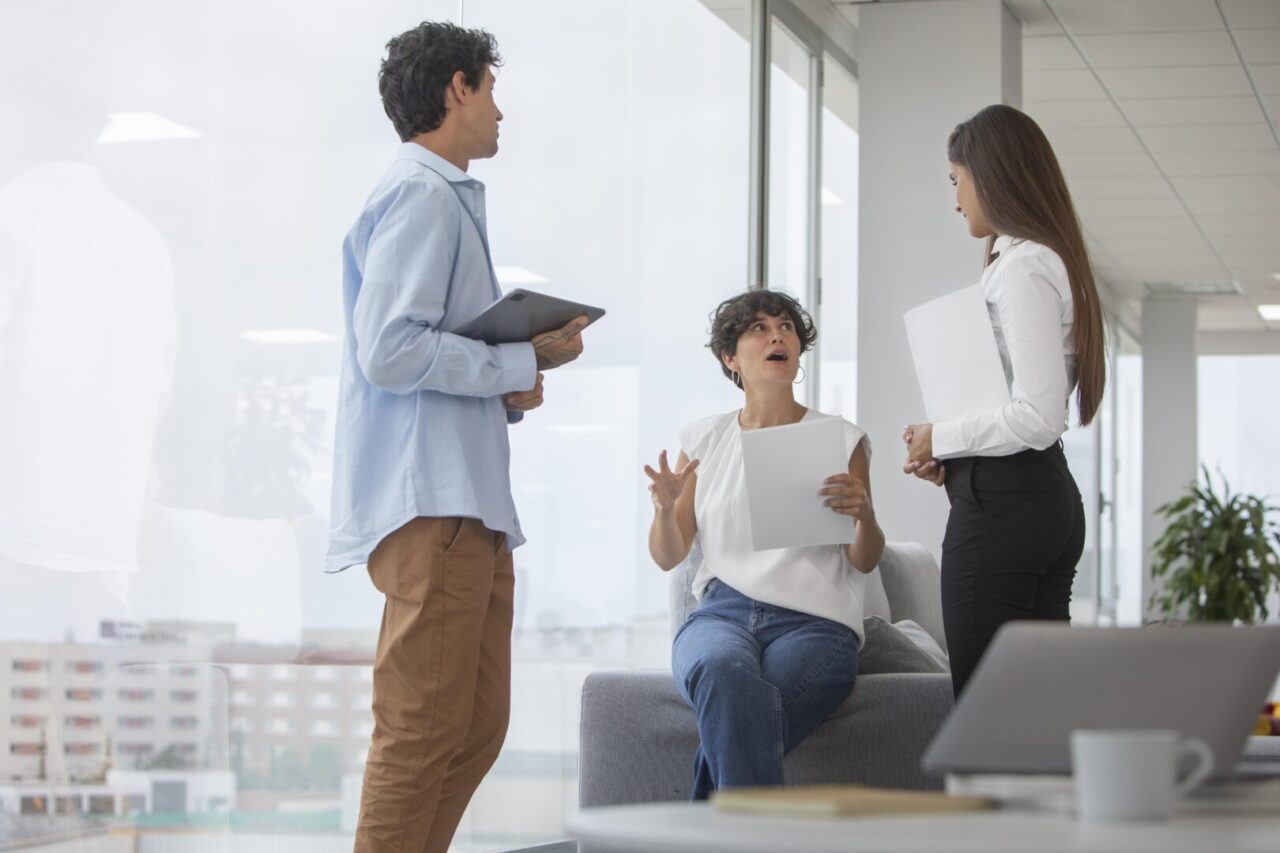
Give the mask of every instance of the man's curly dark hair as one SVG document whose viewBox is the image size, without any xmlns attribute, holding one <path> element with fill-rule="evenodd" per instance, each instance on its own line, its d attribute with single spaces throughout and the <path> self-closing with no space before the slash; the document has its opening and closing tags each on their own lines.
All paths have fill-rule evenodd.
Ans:
<svg viewBox="0 0 1280 853">
<path fill-rule="evenodd" d="M 724 363 L 724 356 L 736 354 L 738 340 L 762 312 L 771 317 L 790 316 L 801 345 L 801 354 L 812 348 L 817 338 L 817 331 L 811 317 L 794 297 L 781 292 L 770 290 L 750 290 L 722 302 L 711 315 L 711 338 L 708 345 L 726 377 L 742 388 L 741 377 L 735 379 L 733 373 Z"/>
<path fill-rule="evenodd" d="M 465 29 L 450 23 L 425 22 L 393 38 L 387 44 L 387 54 L 379 70 L 379 88 L 384 108 L 402 142 L 440 127 L 446 115 L 445 92 L 456 72 L 463 71 L 467 87 L 475 91 L 481 84 L 487 67 L 502 65 L 495 38 L 484 30 Z"/>
</svg>

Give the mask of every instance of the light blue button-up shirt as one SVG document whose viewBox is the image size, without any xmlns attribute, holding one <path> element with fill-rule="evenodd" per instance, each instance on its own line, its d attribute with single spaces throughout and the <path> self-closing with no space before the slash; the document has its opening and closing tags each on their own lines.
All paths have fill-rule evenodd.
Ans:
<svg viewBox="0 0 1280 853">
<path fill-rule="evenodd" d="M 501 296 L 487 247 L 484 185 L 423 146 L 405 142 L 392 166 L 376 187 L 343 244 L 345 337 L 340 381 L 327 572 L 363 563 L 381 539 L 415 517 L 473 517 L 506 536 L 510 549 L 524 542 L 511 493 L 509 470 L 508 416 L 501 395 L 534 387 L 537 361 L 530 343 L 492 345 L 451 334 Z"/>
</svg>

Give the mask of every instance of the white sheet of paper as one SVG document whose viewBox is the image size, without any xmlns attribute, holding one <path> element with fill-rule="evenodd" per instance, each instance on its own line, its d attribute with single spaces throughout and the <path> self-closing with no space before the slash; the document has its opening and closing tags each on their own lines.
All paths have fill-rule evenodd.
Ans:
<svg viewBox="0 0 1280 853">
<path fill-rule="evenodd" d="M 822 504 L 826 497 L 819 494 L 826 478 L 848 470 L 849 451 L 845 445 L 844 429 L 839 418 L 823 417 L 783 426 L 742 431 L 741 436 L 745 481 L 747 487 L 753 549 L 757 551 L 781 548 L 847 543 L 853 541 L 854 523 L 850 517 L 838 514 Z"/>
<path fill-rule="evenodd" d="M 928 419 L 932 423 L 979 414 L 1008 404 L 1011 399 L 989 314 L 980 286 L 975 285 L 952 293 L 908 311 L 904 316 L 909 343 Z"/>
</svg>

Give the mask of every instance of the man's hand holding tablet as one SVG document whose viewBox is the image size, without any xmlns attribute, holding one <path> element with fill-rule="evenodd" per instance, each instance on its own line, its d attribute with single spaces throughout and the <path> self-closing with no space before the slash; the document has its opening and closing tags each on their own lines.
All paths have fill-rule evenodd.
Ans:
<svg viewBox="0 0 1280 853">
<path fill-rule="evenodd" d="M 561 366 L 576 359 L 583 350 L 581 331 L 589 324 L 589 318 L 584 314 L 572 320 L 560 329 L 534 336 L 532 342 L 537 360 L 538 370 L 543 371 Z"/>
</svg>

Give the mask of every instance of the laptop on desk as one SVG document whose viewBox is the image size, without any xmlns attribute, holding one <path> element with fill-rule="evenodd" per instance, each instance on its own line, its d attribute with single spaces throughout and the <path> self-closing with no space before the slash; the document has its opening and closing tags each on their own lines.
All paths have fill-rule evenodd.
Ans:
<svg viewBox="0 0 1280 853">
<path fill-rule="evenodd" d="M 1214 753 L 1214 778 L 1232 777 L 1245 742 L 1280 671 L 1280 626 L 1236 627 L 1221 625 L 1156 626 L 1144 628 L 1089 628 L 1018 621 L 1002 627 L 921 761 L 925 771 L 940 774 L 1071 774 L 1070 734 L 1073 729 L 1170 729 L 1203 739 Z"/>
</svg>

